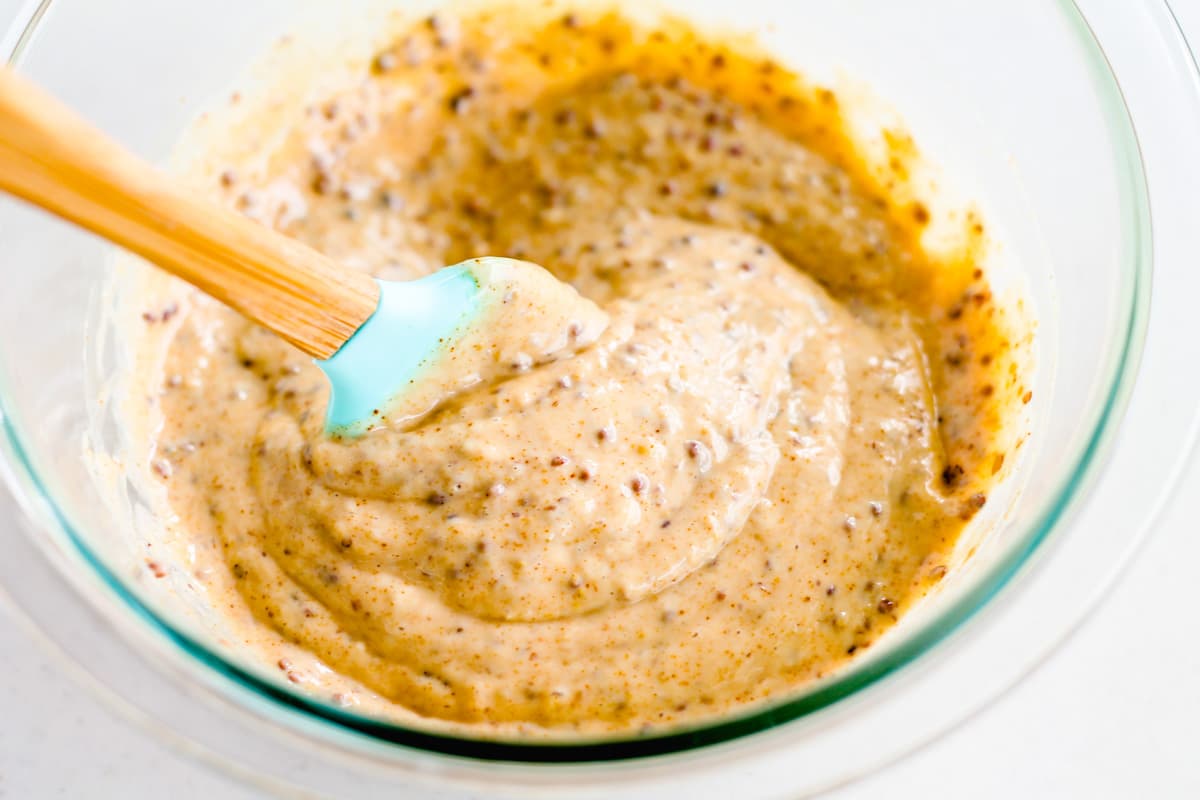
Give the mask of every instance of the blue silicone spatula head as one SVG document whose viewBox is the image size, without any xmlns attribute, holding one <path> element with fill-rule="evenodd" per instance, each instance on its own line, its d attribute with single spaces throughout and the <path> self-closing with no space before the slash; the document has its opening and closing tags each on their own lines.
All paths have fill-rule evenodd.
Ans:
<svg viewBox="0 0 1200 800">
<path fill-rule="evenodd" d="M 455 265 L 419 279 L 406 282 L 379 281 L 380 297 L 376 311 L 342 347 L 328 359 L 315 361 L 329 379 L 331 387 L 326 419 L 327 433 L 346 436 L 359 435 L 381 419 L 399 392 L 413 381 L 418 374 L 477 312 L 481 301 L 478 280 L 465 265 Z"/>
<path fill-rule="evenodd" d="M 330 380 L 331 390 L 326 419 L 326 433 L 344 437 L 356 437 L 375 427 L 401 423 L 430 410 L 441 399 L 499 374 L 517 373 L 592 343 L 608 325 L 605 313 L 537 265 L 512 259 L 487 257 L 460 263 L 416 280 L 401 282 L 379 281 L 380 297 L 375 313 L 328 359 L 315 361 Z"/>
</svg>

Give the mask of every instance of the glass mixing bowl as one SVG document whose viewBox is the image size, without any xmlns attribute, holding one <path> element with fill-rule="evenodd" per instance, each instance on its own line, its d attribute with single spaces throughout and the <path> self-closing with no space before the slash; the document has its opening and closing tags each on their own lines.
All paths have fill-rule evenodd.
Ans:
<svg viewBox="0 0 1200 800">
<path fill-rule="evenodd" d="M 0 585 L 82 673 L 164 738 L 275 790 L 299 789 L 340 796 L 398 786 L 440 794 L 648 795 L 669 788 L 703 798 L 754 788 L 791 796 L 838 783 L 909 750 L 955 722 L 1028 668 L 1080 614 L 1152 517 L 1195 433 L 1191 398 L 1169 391 L 1171 373 L 1195 356 L 1197 321 L 1182 302 L 1190 279 L 1177 263 L 1155 291 L 1170 286 L 1154 314 L 1185 339 L 1146 350 L 1153 252 L 1194 253 L 1176 190 L 1200 174 L 1194 157 L 1168 151 L 1200 126 L 1193 64 L 1164 4 L 1023 0 L 983 5 L 931 0 L 906 3 L 746 0 L 736 4 L 680 0 L 662 4 L 704 24 L 751 33 L 777 57 L 821 84 L 866 86 L 896 111 L 950 191 L 978 204 L 997 241 L 993 281 L 1024 296 L 1038 323 L 1029 437 L 1000 497 L 973 531 L 971 558 L 862 660 L 802 694 L 714 724 L 648 737 L 550 745 L 441 736 L 361 718 L 306 697 L 221 646 L 205 615 L 146 578 L 142 530 L 153 525 L 136 490 L 116 473 L 99 482 L 83 452 L 119 457 L 122 433 L 110 394 L 123 353 L 99 320 L 110 294 L 111 247 L 17 203 L 0 201 L 0 447 L 4 476 L 25 513 L 24 531 L 4 530 Z M 5 56 L 129 147 L 162 161 L 197 114 L 235 86 L 254 88 L 252 65 L 285 32 L 306 46 L 337 40 L 372 42 L 384 4 L 418 15 L 445 3 L 415 2 L 207 2 L 48 0 L 34 4 L 8 38 Z M 1091 495 L 1129 403 L 1143 354 L 1150 394 L 1115 491 Z M 1059 595 L 1027 606 L 1056 564 L 1046 543 L 1061 538 L 1085 550 L 1069 573 L 1058 567 Z M 988 635 L 1008 625 L 1025 636 Z M 1162 98 L 1174 98 L 1168 120 Z"/>
</svg>

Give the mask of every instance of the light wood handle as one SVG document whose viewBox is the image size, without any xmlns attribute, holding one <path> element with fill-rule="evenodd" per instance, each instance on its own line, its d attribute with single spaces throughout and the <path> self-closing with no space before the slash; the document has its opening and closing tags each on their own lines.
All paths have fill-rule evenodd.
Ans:
<svg viewBox="0 0 1200 800">
<path fill-rule="evenodd" d="M 369 276 L 342 267 L 308 247 L 181 187 L 161 172 L 124 149 L 46 93 L 7 68 L 0 68 L 0 188 L 84 227 L 136 253 L 260 323 L 315 357 L 328 358 L 367 320 L 378 304 L 378 286 Z"/>
</svg>

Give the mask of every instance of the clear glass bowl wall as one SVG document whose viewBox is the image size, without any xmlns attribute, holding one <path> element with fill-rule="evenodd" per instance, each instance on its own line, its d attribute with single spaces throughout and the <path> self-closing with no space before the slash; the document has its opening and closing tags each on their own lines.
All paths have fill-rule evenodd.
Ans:
<svg viewBox="0 0 1200 800">
<path fill-rule="evenodd" d="M 894 107 L 953 193 L 977 202 L 999 243 L 994 281 L 1023 292 L 1039 322 L 1031 437 L 1009 482 L 1007 503 L 989 503 L 988 532 L 968 565 L 853 669 L 771 710 L 659 739 L 605 742 L 556 749 L 440 738 L 355 718 L 300 697 L 217 646 L 203 615 L 138 579 L 141 564 L 137 536 L 109 507 L 80 453 L 86 441 L 103 451 L 119 446 L 120 425 L 98 402 L 120 351 L 97 323 L 113 252 L 107 245 L 12 201 L 0 202 L 0 393 L 7 475 L 31 517 L 34 541 L 76 589 L 154 652 L 162 668 L 201 678 L 234 705 L 341 748 L 367 747 L 384 762 L 413 763 L 414 750 L 521 761 L 586 761 L 675 753 L 785 725 L 804 738 L 830 722 L 818 713 L 880 681 L 925 652 L 975 613 L 1031 557 L 1086 486 L 1119 420 L 1143 338 L 1150 271 L 1149 211 L 1136 140 L 1116 83 L 1083 17 L 1071 2 L 965 4 L 949 0 L 920 0 L 910 3 L 745 0 L 737 4 L 681 1 L 663 4 L 703 23 L 753 33 L 777 57 L 817 81 L 840 86 L 845 75 Z M 284 0 L 97 4 L 83 0 L 42 2 L 36 21 L 16 44 L 17 65 L 135 151 L 163 161 L 196 114 L 246 80 L 247 71 L 283 32 L 371 41 L 379 8 L 390 5 L 418 15 L 440 4 L 361 1 L 330 4 Z"/>
</svg>

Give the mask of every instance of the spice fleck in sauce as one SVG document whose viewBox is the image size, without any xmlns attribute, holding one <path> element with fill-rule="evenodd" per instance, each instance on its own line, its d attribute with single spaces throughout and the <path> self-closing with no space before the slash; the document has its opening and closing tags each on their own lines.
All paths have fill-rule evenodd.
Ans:
<svg viewBox="0 0 1200 800">
<path fill-rule="evenodd" d="M 806 85 L 769 59 L 703 38 L 680 22 L 647 31 L 612 13 L 574 14 L 531 28 L 504 14 L 433 18 L 403 33 L 352 83 L 293 120 L 264 166 L 233 164 L 213 175 L 212 188 L 247 213 L 352 265 L 395 280 L 476 256 L 500 255 L 535 261 L 596 305 L 569 357 L 542 359 L 498 348 L 510 362 L 354 440 L 329 439 L 321 431 L 327 388 L 318 370 L 281 340 L 200 296 L 184 307 L 163 368 L 156 464 L 184 538 L 221 554 L 234 607 L 288 648 L 313 654 L 369 712 L 410 713 L 479 730 L 626 731 L 706 718 L 802 687 L 870 647 L 942 575 L 961 529 L 980 508 L 1003 457 L 995 435 L 1013 398 L 1023 395 L 986 281 L 968 256 L 934 259 L 919 246 L 930 212 L 896 202 L 888 183 L 864 167 L 846 135 L 836 95 Z M 499 335 L 522 341 L 538 336 L 543 314 L 506 317 Z M 280 658 L 290 680 L 304 682 L 289 659 Z"/>
</svg>

